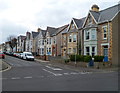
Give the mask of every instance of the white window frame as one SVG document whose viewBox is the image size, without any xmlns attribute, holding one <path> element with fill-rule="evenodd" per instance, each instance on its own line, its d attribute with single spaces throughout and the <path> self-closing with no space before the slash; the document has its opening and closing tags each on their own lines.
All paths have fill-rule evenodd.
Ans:
<svg viewBox="0 0 120 93">
<path fill-rule="evenodd" d="M 103 39 L 107 39 L 107 25 L 103 26 L 102 25 L 103 35 Z M 105 34 L 104 32 L 104 28 L 106 28 L 106 32 Z M 106 37 L 104 37 L 105 35 L 106 34 Z"/>
<path fill-rule="evenodd" d="M 77 35 L 75 33 L 73 36 L 73 42 L 78 42 L 77 41 Z M 75 40 L 76 41 L 74 41 L 74 40 Z"/>
<path fill-rule="evenodd" d="M 85 30 L 85 40 L 90 40 L 90 30 Z M 86 39 L 86 37 L 88 33 L 89 31 L 89 39 Z"/>
<path fill-rule="evenodd" d="M 87 46 L 85 47 L 86 55 L 89 53 L 90 56 L 90 46 Z M 89 52 L 87 52 L 86 48 L 88 47 L 89 48 Z"/>
<path fill-rule="evenodd" d="M 91 40 L 96 40 L 97 38 L 97 33 L 95 32 L 97 32 L 95 28 L 92 28 L 91 30 Z M 94 38 L 92 38 L 93 34 L 94 36 Z"/>
<path fill-rule="evenodd" d="M 70 38 L 72 43 L 72 34 L 69 35 L 69 39 L 68 39 L 70 43 Z M 71 37 L 71 38 L 70 37 Z"/>
<path fill-rule="evenodd" d="M 73 22 L 71 25 L 71 29 L 75 29 L 75 26 Z"/>
</svg>

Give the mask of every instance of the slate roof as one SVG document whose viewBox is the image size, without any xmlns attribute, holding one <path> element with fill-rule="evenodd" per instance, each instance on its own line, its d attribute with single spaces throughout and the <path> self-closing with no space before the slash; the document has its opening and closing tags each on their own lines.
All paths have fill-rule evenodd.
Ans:
<svg viewBox="0 0 120 93">
<path fill-rule="evenodd" d="M 43 37 L 47 36 L 46 35 L 46 30 L 41 30 Z"/>
<path fill-rule="evenodd" d="M 62 26 L 58 28 L 58 29 L 54 34 L 56 35 L 62 31 L 66 29 L 64 28 L 66 28 L 70 25 L 67 24 L 67 25 Z"/>
<path fill-rule="evenodd" d="M 50 36 L 52 36 L 57 32 L 58 28 L 48 27 L 47 28 L 47 32 L 49 32 Z"/>
<path fill-rule="evenodd" d="M 82 28 L 84 22 L 86 17 L 79 19 L 73 18 L 73 19 L 75 23 L 79 29 Z"/>
<path fill-rule="evenodd" d="M 32 30 L 32 37 L 34 38 L 40 33 L 38 32 L 33 32 Z"/>
<path fill-rule="evenodd" d="M 22 39 L 20 40 L 23 40 L 27 37 L 25 36 L 21 35 L 17 37 L 20 38 Z"/>
<path fill-rule="evenodd" d="M 66 28 L 62 33 L 62 34 L 66 34 L 68 31 Z"/>
<path fill-rule="evenodd" d="M 25 40 L 26 38 L 26 36 L 22 36 L 21 39 L 21 40 Z"/>
<path fill-rule="evenodd" d="M 120 12 L 120 4 L 117 4 L 117 5 L 110 7 L 106 9 L 102 10 L 98 12 L 95 12 L 90 10 L 91 14 L 94 16 L 95 20 L 99 23 L 107 21 L 111 21 L 114 16 L 119 12 Z"/>
</svg>

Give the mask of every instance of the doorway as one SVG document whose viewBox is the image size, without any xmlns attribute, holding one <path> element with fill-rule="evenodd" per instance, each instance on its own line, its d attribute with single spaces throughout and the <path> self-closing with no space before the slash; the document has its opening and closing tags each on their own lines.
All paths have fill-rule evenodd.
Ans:
<svg viewBox="0 0 120 93">
<path fill-rule="evenodd" d="M 108 46 L 103 46 L 103 50 L 104 62 L 108 62 Z"/>
</svg>

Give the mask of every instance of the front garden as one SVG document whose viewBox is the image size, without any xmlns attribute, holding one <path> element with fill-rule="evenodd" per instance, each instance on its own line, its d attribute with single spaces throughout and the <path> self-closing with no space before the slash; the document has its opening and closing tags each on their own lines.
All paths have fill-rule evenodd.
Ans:
<svg viewBox="0 0 120 93">
<path fill-rule="evenodd" d="M 107 67 L 109 64 L 109 62 L 103 62 L 104 56 L 101 56 L 97 55 L 93 57 L 88 55 L 69 55 L 69 59 L 64 59 L 64 62 L 67 64 L 72 64 L 76 66 L 87 67 L 91 67 L 99 69 L 100 68 Z"/>
</svg>

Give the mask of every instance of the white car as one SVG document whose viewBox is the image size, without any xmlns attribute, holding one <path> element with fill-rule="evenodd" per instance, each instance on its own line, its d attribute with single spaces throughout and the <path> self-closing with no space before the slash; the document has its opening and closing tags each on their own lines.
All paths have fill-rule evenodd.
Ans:
<svg viewBox="0 0 120 93">
<path fill-rule="evenodd" d="M 34 57 L 31 52 L 23 52 L 23 59 L 28 60 L 33 60 L 34 62 Z"/>
<path fill-rule="evenodd" d="M 23 59 L 23 53 L 20 53 L 20 58 Z"/>
</svg>

